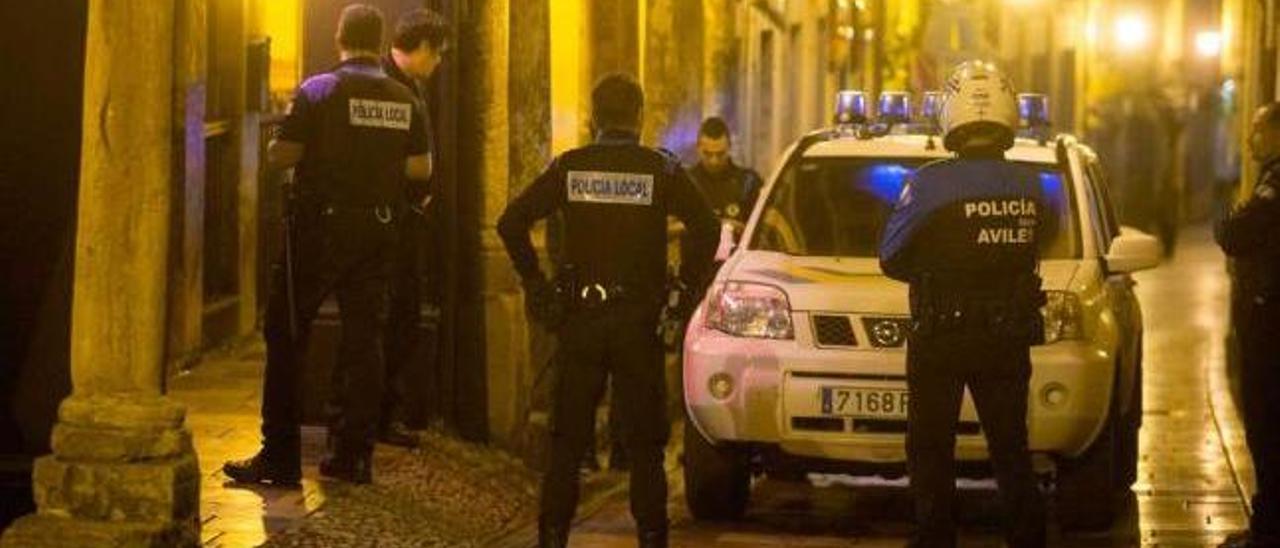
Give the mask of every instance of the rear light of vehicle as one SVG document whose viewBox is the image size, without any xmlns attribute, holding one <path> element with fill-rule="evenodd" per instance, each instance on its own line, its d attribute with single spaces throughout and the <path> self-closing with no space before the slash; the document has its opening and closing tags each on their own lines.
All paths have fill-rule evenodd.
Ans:
<svg viewBox="0 0 1280 548">
<path fill-rule="evenodd" d="M 1047 302 L 1041 310 L 1044 322 L 1044 331 L 1045 345 L 1064 340 L 1079 339 L 1083 337 L 1082 307 L 1078 296 L 1072 292 L 1064 291 L 1046 291 Z"/>
<path fill-rule="evenodd" d="M 709 299 L 705 322 L 706 326 L 734 336 L 773 339 L 795 339 L 788 296 L 781 289 L 769 285 L 743 282 L 726 282 L 714 288 Z"/>
</svg>

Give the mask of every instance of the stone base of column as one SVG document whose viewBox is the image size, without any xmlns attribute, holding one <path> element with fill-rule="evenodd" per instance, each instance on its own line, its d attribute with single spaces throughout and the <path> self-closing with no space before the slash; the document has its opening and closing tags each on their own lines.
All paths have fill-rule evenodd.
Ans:
<svg viewBox="0 0 1280 548">
<path fill-rule="evenodd" d="M 200 472 L 189 432 L 183 427 L 185 408 L 163 397 L 145 395 L 71 397 L 62 402 L 52 439 L 54 454 L 37 459 L 32 479 L 38 513 L 18 520 L 0 537 L 0 546 L 197 546 L 199 542 L 199 498 Z"/>
</svg>

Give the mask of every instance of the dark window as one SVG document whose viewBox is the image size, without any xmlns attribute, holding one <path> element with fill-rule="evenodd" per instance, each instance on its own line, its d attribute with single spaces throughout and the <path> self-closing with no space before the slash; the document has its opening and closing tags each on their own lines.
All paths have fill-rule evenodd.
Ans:
<svg viewBox="0 0 1280 548">
<path fill-rule="evenodd" d="M 842 159 L 802 159 L 787 166 L 769 195 L 759 224 L 753 233 L 750 248 L 804 256 L 877 257 L 881 233 L 908 177 L 913 170 L 932 160 L 925 158 L 888 159 L 878 158 Z M 1047 201 L 1059 220 L 1060 233 L 1045 258 L 1076 258 L 1080 252 L 1075 200 L 1065 177 L 1056 165 L 1026 164 L 1038 173 Z"/>
</svg>

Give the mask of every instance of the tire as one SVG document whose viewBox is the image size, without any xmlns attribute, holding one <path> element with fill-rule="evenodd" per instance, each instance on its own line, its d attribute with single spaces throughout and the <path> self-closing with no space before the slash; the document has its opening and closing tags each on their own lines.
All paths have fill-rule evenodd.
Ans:
<svg viewBox="0 0 1280 548">
<path fill-rule="evenodd" d="M 746 455 L 728 448 L 712 446 L 693 424 L 686 423 L 684 430 L 684 454 L 683 471 L 686 501 L 691 514 L 695 519 L 713 521 L 730 521 L 740 519 L 744 513 L 749 499 L 751 476 Z"/>
<path fill-rule="evenodd" d="M 1122 495 L 1131 489 L 1137 479 L 1139 454 L 1139 436 L 1142 423 L 1143 377 L 1141 362 L 1139 361 L 1134 385 L 1132 389 L 1131 406 L 1122 417 L 1115 436 L 1114 481 L 1113 489 L 1118 495 Z"/>
<path fill-rule="evenodd" d="M 1058 464 L 1056 487 L 1057 516 L 1062 529 L 1068 531 L 1100 531 L 1108 529 L 1114 523 L 1119 507 L 1115 493 L 1117 438 L 1120 419 L 1114 399 L 1107 424 L 1089 449 L 1077 458 L 1060 460 Z"/>
</svg>

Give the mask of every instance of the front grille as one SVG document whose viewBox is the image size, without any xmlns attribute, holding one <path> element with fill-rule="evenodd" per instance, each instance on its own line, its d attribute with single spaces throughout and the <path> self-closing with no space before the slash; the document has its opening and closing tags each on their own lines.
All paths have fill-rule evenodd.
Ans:
<svg viewBox="0 0 1280 548">
<path fill-rule="evenodd" d="M 813 319 L 813 326 L 818 346 L 856 346 L 857 342 L 849 318 L 841 315 L 815 315 Z"/>
<path fill-rule="evenodd" d="M 843 418 L 823 417 L 792 417 L 791 424 L 793 430 L 799 430 L 825 432 L 843 432 L 845 429 L 845 422 Z"/>
</svg>

